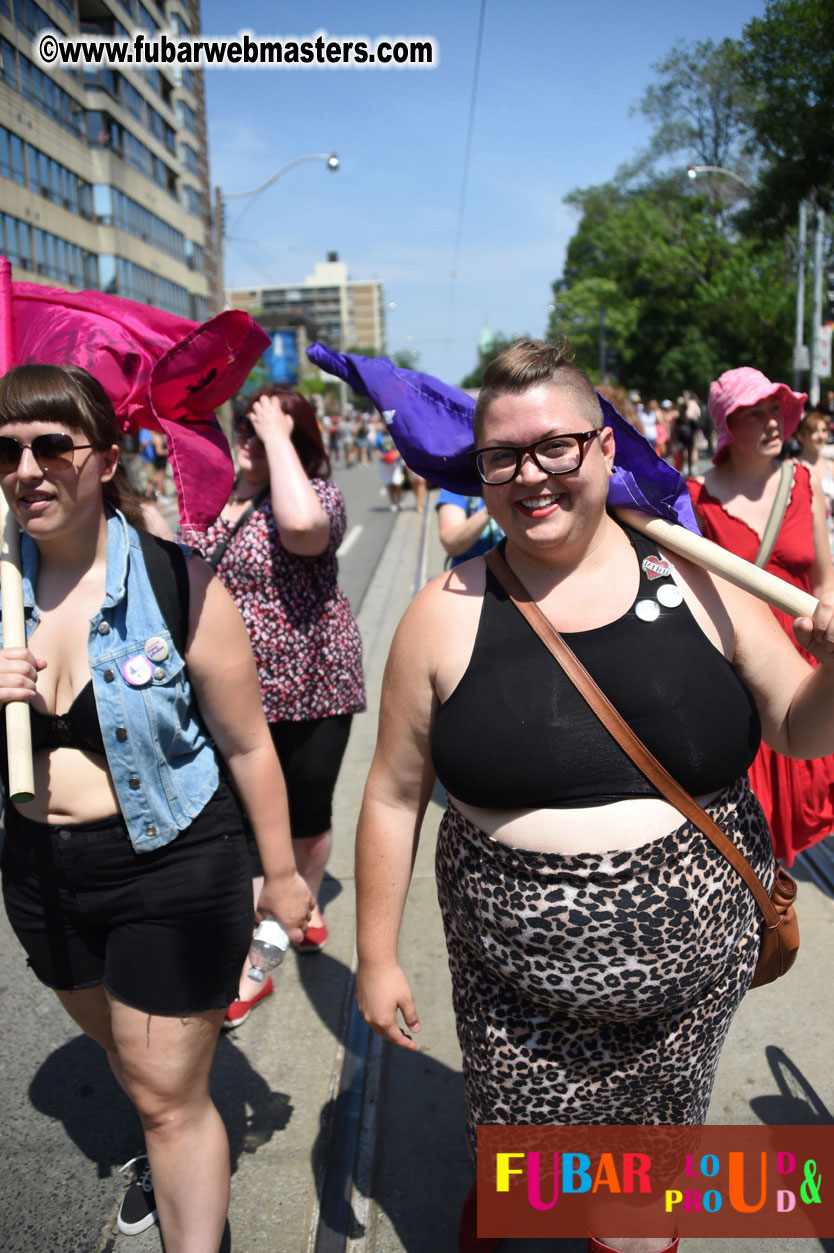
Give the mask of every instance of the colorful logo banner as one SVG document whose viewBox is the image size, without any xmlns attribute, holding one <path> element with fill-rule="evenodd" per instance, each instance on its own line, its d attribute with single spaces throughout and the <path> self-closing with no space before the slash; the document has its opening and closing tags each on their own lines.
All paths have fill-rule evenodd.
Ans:
<svg viewBox="0 0 834 1253">
<path fill-rule="evenodd" d="M 482 1237 L 550 1238 L 595 1235 L 599 1237 L 816 1238 L 834 1236 L 834 1126 L 587 1126 L 478 1126 L 478 1235 Z"/>
</svg>

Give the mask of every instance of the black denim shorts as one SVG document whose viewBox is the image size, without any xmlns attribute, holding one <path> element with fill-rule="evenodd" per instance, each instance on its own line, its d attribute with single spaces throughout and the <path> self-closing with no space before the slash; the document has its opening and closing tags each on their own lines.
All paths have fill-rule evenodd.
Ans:
<svg viewBox="0 0 834 1253">
<path fill-rule="evenodd" d="M 52 825 L 30 821 L 8 805 L 2 859 L 3 895 L 10 924 L 27 953 L 29 965 L 42 982 L 58 991 L 103 986 L 116 998 L 147 1013 L 181 1015 L 225 1007 L 237 997 L 240 970 L 252 936 L 253 908 L 250 869 L 240 811 L 229 789 L 223 783 L 197 819 L 168 844 L 151 852 L 135 852 L 121 815 L 83 824 Z"/>
</svg>

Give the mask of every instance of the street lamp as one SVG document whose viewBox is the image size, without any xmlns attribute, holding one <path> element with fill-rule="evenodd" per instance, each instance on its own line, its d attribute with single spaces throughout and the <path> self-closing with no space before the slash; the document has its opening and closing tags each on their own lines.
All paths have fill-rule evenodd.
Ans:
<svg viewBox="0 0 834 1253">
<path fill-rule="evenodd" d="M 753 187 L 749 182 L 735 172 L 724 167 L 709 165 L 690 165 L 686 168 L 689 179 L 695 180 L 699 174 L 706 173 L 717 173 L 728 177 L 739 183 L 747 190 L 752 191 Z"/>
<path fill-rule="evenodd" d="M 314 153 L 295 158 L 277 170 L 272 176 L 259 186 L 246 191 L 230 193 L 223 192 L 219 187 L 215 187 L 215 240 L 217 281 L 216 300 L 218 310 L 222 308 L 225 302 L 223 276 L 223 247 L 224 225 L 223 202 L 232 199 L 252 198 L 235 220 L 235 226 L 257 196 L 267 189 L 292 168 L 306 161 L 321 160 L 325 162 L 328 170 L 335 172 L 340 168 L 340 162 L 336 151 L 328 153 Z"/>
</svg>

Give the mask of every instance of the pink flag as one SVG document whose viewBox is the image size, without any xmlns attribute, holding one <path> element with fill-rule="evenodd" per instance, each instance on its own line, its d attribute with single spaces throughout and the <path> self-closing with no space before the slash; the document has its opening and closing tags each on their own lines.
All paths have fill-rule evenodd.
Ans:
<svg viewBox="0 0 834 1253">
<path fill-rule="evenodd" d="M 137 303 L 90 290 L 74 293 L 30 283 L 11 283 L 12 361 L 16 364 L 41 362 L 81 366 L 97 378 L 109 394 L 125 431 L 135 433 L 142 427 L 162 430 L 166 435 L 183 528 L 202 530 L 216 517 L 227 500 L 233 481 L 233 465 L 228 443 L 214 415 L 214 409 L 239 390 L 249 371 L 269 345 L 268 337 L 245 311 L 226 311 L 201 324 Z"/>
</svg>

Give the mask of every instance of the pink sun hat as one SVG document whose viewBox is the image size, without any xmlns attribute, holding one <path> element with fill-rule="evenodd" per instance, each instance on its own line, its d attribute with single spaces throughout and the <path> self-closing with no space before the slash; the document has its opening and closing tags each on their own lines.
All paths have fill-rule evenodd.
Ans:
<svg viewBox="0 0 834 1253">
<path fill-rule="evenodd" d="M 778 394 L 783 418 L 783 438 L 787 439 L 796 428 L 801 418 L 807 394 L 794 392 L 785 384 L 772 382 L 760 371 L 750 367 L 742 367 L 726 371 L 710 386 L 708 408 L 717 432 L 716 451 L 712 459 L 716 465 L 722 459 L 734 437 L 728 426 L 729 419 L 737 409 L 754 405 L 764 399 Z"/>
</svg>

